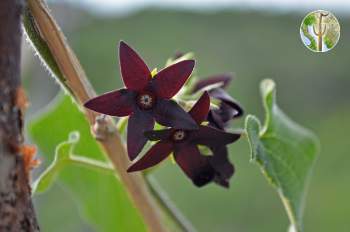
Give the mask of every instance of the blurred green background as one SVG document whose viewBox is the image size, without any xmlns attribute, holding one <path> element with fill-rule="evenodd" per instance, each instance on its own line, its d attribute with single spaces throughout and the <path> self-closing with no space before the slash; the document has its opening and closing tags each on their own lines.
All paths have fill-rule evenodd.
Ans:
<svg viewBox="0 0 350 232">
<path fill-rule="evenodd" d="M 81 10 L 65 6 L 53 6 L 53 11 L 96 90 L 101 93 L 121 87 L 117 53 L 117 44 L 120 39 L 124 40 L 136 49 L 146 61 L 150 68 L 157 67 L 162 68 L 167 58 L 177 51 L 194 51 L 197 62 L 197 73 L 202 77 L 225 72 L 235 72 L 237 77 L 230 87 L 230 93 L 243 104 L 247 113 L 257 114 L 262 120 L 263 114 L 259 92 L 259 82 L 265 78 L 273 78 L 277 84 L 277 99 L 281 108 L 295 120 L 316 132 L 321 139 L 322 151 L 315 166 L 309 189 L 305 213 L 305 232 L 345 232 L 350 231 L 350 178 L 349 136 L 350 126 L 350 82 L 349 71 L 350 47 L 348 42 L 350 38 L 350 22 L 348 16 L 335 14 L 341 25 L 341 35 L 339 43 L 332 51 L 322 54 L 310 52 L 302 43 L 299 36 L 299 26 L 306 12 L 290 13 L 229 10 L 212 12 L 198 12 L 158 9 L 147 9 L 123 17 L 97 16 Z M 224 232 L 228 231 L 249 232 L 273 232 L 286 231 L 288 224 L 287 217 L 277 194 L 268 184 L 257 167 L 249 162 L 250 157 L 247 140 L 243 138 L 237 143 L 230 146 L 230 158 L 236 166 L 236 174 L 231 180 L 230 190 L 223 189 L 213 184 L 200 189 L 194 187 L 177 166 L 167 161 L 154 172 L 161 185 L 185 216 L 189 218 L 199 232 Z M 70 231 L 93 231 L 79 216 L 79 209 L 75 206 L 74 201 L 64 188 L 57 183 L 48 193 L 35 198 L 35 205 L 39 215 L 39 221 L 43 231 L 57 232 Z M 24 82 L 31 102 L 31 106 L 27 116 L 29 120 L 57 94 L 58 86 L 40 66 L 38 59 L 33 57 L 30 49 L 25 49 L 23 63 Z M 243 118 L 231 125 L 236 128 L 243 127 Z"/>
</svg>

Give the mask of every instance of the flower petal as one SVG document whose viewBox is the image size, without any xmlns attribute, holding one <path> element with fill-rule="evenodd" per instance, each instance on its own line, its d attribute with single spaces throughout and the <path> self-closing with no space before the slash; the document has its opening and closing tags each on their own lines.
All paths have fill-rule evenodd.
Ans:
<svg viewBox="0 0 350 232">
<path fill-rule="evenodd" d="M 221 102 L 220 106 L 218 110 L 216 110 L 220 115 L 223 122 L 227 122 L 233 118 L 240 116 L 244 113 L 243 112 L 240 108 L 240 112 L 238 109 L 237 111 L 237 107 L 232 107 L 228 104 L 225 102 Z"/>
<path fill-rule="evenodd" d="M 208 157 L 201 155 L 196 145 L 183 144 L 176 147 L 174 152 L 175 160 L 177 163 L 185 173 L 192 181 L 196 186 L 200 187 L 205 185 L 213 180 L 215 172 L 208 161 Z"/>
<path fill-rule="evenodd" d="M 242 108 L 238 102 L 234 99 L 224 90 L 220 88 L 217 88 L 210 91 L 209 94 L 212 97 L 218 99 L 222 101 L 228 105 L 232 108 L 237 112 L 234 116 L 235 118 L 238 117 L 242 116 L 244 112 Z"/>
<path fill-rule="evenodd" d="M 205 79 L 201 80 L 198 81 L 194 86 L 192 90 L 192 92 L 196 92 L 200 90 L 209 86 L 218 84 L 220 87 L 221 88 L 225 88 L 230 83 L 232 79 L 232 75 L 228 73 L 224 74 L 221 74 L 209 77 Z"/>
<path fill-rule="evenodd" d="M 220 115 L 217 111 L 218 110 L 210 110 L 208 114 L 208 118 L 207 119 L 209 123 L 208 125 L 209 125 L 216 128 L 223 130 L 225 129 L 226 123 L 224 122 L 223 121 Z"/>
<path fill-rule="evenodd" d="M 183 110 L 176 102 L 172 100 L 162 99 L 158 99 L 157 103 L 153 111 L 153 114 L 156 121 L 160 124 L 164 126 L 171 127 L 173 127 L 177 129 L 188 129 L 190 130 L 199 128 L 197 124 L 188 113 Z"/>
<path fill-rule="evenodd" d="M 209 110 L 210 104 L 210 100 L 209 96 L 207 92 L 204 92 L 200 98 L 195 104 L 189 112 L 189 113 L 194 120 L 199 124 L 204 121 L 207 117 Z"/>
<path fill-rule="evenodd" d="M 135 90 L 141 90 L 145 88 L 151 79 L 151 74 L 147 66 L 142 59 L 132 48 L 128 46 L 125 42 L 121 41 L 119 45 L 119 55 L 121 71 L 122 78 L 125 85 L 128 89 Z"/>
<path fill-rule="evenodd" d="M 167 157 L 169 156 L 173 149 L 173 144 L 169 142 L 162 142 L 162 141 L 157 143 L 153 146 L 150 149 L 143 157 L 133 164 L 128 168 L 127 172 L 131 172 L 143 170 L 151 167 L 154 166 L 162 161 Z"/>
<path fill-rule="evenodd" d="M 225 132 L 209 126 L 200 126 L 199 129 L 191 132 L 191 143 L 204 145 L 210 147 L 210 148 L 214 148 L 226 145 L 231 143 L 239 139 L 240 138 L 240 134 L 236 133 L 231 133 Z"/>
<path fill-rule="evenodd" d="M 220 185 L 227 188 L 229 187 L 229 179 L 233 176 L 234 172 L 234 167 L 230 162 L 228 158 L 228 153 L 226 145 L 221 147 L 217 147 L 219 148 L 213 150 L 213 155 L 209 157 L 209 161 L 211 165 L 215 170 L 215 174 L 214 181 L 215 182 Z"/>
<path fill-rule="evenodd" d="M 172 134 L 174 130 L 175 129 L 164 129 L 162 130 L 158 130 L 146 131 L 144 134 L 148 139 L 152 141 L 163 140 L 167 140 Z"/>
<path fill-rule="evenodd" d="M 126 89 L 122 89 L 110 92 L 109 92 L 89 100 L 84 104 L 85 107 L 91 110 L 104 114 L 114 116 L 118 116 L 120 117 L 129 115 L 133 112 L 135 93 Z"/>
<path fill-rule="evenodd" d="M 138 110 L 134 110 L 136 111 L 132 114 L 131 114 L 128 120 L 127 135 L 127 149 L 130 161 L 136 158 L 138 154 L 139 154 L 146 143 L 148 139 L 144 136 L 144 132 L 147 131 L 152 130 L 154 126 L 154 120 L 151 114 L 148 112 Z"/>
<path fill-rule="evenodd" d="M 234 118 L 237 117 L 237 111 L 230 106 L 224 102 L 221 102 L 220 106 L 218 109 L 214 109 L 210 110 L 208 116 L 207 120 L 209 121 L 209 125 L 211 125 L 217 128 L 221 129 L 225 129 L 225 128 L 228 124 L 229 121 Z"/>
<path fill-rule="evenodd" d="M 152 80 L 153 89 L 156 93 L 158 97 L 162 98 L 169 99 L 175 95 L 181 88 L 187 80 L 191 74 L 193 70 L 195 64 L 195 60 L 184 60 L 167 67 L 160 71 Z"/>
</svg>

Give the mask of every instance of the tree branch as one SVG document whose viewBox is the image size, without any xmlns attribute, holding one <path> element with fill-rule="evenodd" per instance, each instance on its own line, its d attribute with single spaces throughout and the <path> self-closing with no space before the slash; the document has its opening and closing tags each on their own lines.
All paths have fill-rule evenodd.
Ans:
<svg viewBox="0 0 350 232">
<path fill-rule="evenodd" d="M 30 232 L 39 231 L 39 229 L 32 203 L 29 182 L 28 170 L 26 169 L 29 165 L 23 157 L 26 154 L 21 154 L 23 146 L 23 139 L 22 130 L 23 120 L 22 115 L 25 105 L 24 91 L 21 89 L 20 72 L 21 40 L 22 36 L 21 27 L 21 16 L 24 4 L 24 1 L 16 0 L 2 0 L 0 3 L 0 231 L 26 231 Z"/>
</svg>

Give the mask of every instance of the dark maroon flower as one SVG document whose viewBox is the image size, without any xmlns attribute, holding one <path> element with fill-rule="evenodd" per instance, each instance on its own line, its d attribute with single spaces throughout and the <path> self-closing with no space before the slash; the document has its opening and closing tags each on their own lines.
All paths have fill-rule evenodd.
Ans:
<svg viewBox="0 0 350 232">
<path fill-rule="evenodd" d="M 225 187 L 228 187 L 228 179 L 232 176 L 234 171 L 233 166 L 229 161 L 227 155 L 227 150 L 226 145 L 239 139 L 240 134 L 230 133 L 225 132 L 209 126 L 200 125 L 207 118 L 210 102 L 209 96 L 206 91 L 192 108 L 189 113 L 193 119 L 197 122 L 199 129 L 195 130 L 188 130 L 172 128 L 155 131 L 149 131 L 145 132 L 145 136 L 151 140 L 158 141 L 142 158 L 129 167 L 128 172 L 139 171 L 153 166 L 159 163 L 174 152 L 174 157 L 176 162 L 197 187 L 203 186 L 211 181 L 213 181 Z M 203 145 L 207 147 L 212 151 L 213 155 L 202 155 L 197 145 Z"/>
<path fill-rule="evenodd" d="M 196 92 L 211 85 L 217 85 L 216 87 L 224 88 L 224 89 L 229 85 L 232 80 L 232 78 L 231 74 L 225 73 L 227 74 L 222 74 L 211 76 L 201 80 L 197 81 L 192 90 L 194 92 Z"/>
<path fill-rule="evenodd" d="M 232 79 L 232 76 L 229 74 L 222 74 L 220 75 L 213 76 L 203 80 L 198 81 L 194 86 L 192 91 L 195 92 L 202 90 L 209 87 L 209 86 L 213 86 L 213 88 L 209 88 L 208 91 L 210 97 L 220 100 L 219 108 L 211 109 L 208 115 L 208 120 L 212 126 L 216 127 L 220 129 L 224 129 L 227 125 L 230 120 L 238 117 L 242 116 L 244 112 L 242 108 L 237 101 L 228 94 L 224 89 L 228 86 Z"/>
<path fill-rule="evenodd" d="M 129 116 L 127 132 L 127 147 L 129 158 L 132 160 L 139 154 L 147 141 L 144 135 L 145 131 L 153 130 L 155 120 L 160 124 L 168 127 L 172 127 L 180 129 L 197 129 L 198 127 L 194 120 L 174 101 L 170 99 L 177 93 L 187 80 L 191 74 L 195 64 L 194 60 L 188 60 L 182 61 L 167 67 L 156 74 L 153 78 L 147 66 L 137 53 L 124 42 L 120 42 L 119 49 L 119 56 L 122 78 L 126 87 L 118 90 L 103 94 L 86 102 L 83 106 L 100 113 L 118 117 Z"/>
</svg>

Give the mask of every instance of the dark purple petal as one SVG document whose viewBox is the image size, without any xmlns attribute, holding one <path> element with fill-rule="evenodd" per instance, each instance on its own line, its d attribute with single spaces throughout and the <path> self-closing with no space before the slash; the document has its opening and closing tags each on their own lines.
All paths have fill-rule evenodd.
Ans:
<svg viewBox="0 0 350 232">
<path fill-rule="evenodd" d="M 127 149 L 130 161 L 136 158 L 138 154 L 139 154 L 146 143 L 148 139 L 144 136 L 144 132 L 147 131 L 152 130 L 154 126 L 154 120 L 151 114 L 147 112 L 143 111 L 137 110 L 132 114 L 131 114 L 128 120 L 127 135 Z"/>
<path fill-rule="evenodd" d="M 209 121 L 209 125 L 213 126 L 220 129 L 225 129 L 225 128 L 230 120 L 236 117 L 237 113 L 237 111 L 227 104 L 223 102 L 221 102 L 220 106 L 218 109 L 214 109 L 210 110 L 208 116 L 207 120 Z"/>
<path fill-rule="evenodd" d="M 209 94 L 212 97 L 218 99 L 222 101 L 228 105 L 232 108 L 237 112 L 234 117 L 239 117 L 243 115 L 243 110 L 239 103 L 228 94 L 227 93 L 226 91 L 220 88 L 215 88 L 210 91 Z"/>
<path fill-rule="evenodd" d="M 169 99 L 175 95 L 181 88 L 185 83 L 191 74 L 193 70 L 195 64 L 195 60 L 184 60 L 167 67 L 156 74 L 152 81 L 153 88 L 158 97 L 162 98 Z"/>
<path fill-rule="evenodd" d="M 221 102 L 220 106 L 218 110 L 213 110 L 216 112 L 220 115 L 221 119 L 223 122 L 227 122 L 233 118 L 236 117 L 241 116 L 243 113 L 243 111 L 239 111 L 235 109 L 238 107 L 232 107 L 225 102 Z"/>
<path fill-rule="evenodd" d="M 196 145 L 182 144 L 184 145 L 177 146 L 174 152 L 175 159 L 177 163 L 185 173 L 192 181 L 196 186 L 200 187 L 205 185 L 213 180 L 215 172 L 208 161 L 208 157 L 201 155 Z"/>
<path fill-rule="evenodd" d="M 191 116 L 180 107 L 176 102 L 172 100 L 162 99 L 158 99 L 157 103 L 153 111 L 153 114 L 156 121 L 160 124 L 164 126 L 171 127 L 173 127 L 177 129 L 197 129 L 198 127 L 197 123 L 193 120 Z"/>
<path fill-rule="evenodd" d="M 167 140 L 172 134 L 174 130 L 175 129 L 164 129 L 162 130 L 158 130 L 146 131 L 144 134 L 148 139 L 152 141 L 163 140 Z"/>
<path fill-rule="evenodd" d="M 89 100 L 84 104 L 85 107 L 91 110 L 104 114 L 114 116 L 118 116 L 120 117 L 129 115 L 133 112 L 135 95 L 133 92 L 126 89 L 121 89 L 116 91 L 110 92 L 104 94 Z"/>
<path fill-rule="evenodd" d="M 208 114 L 208 118 L 207 119 L 209 123 L 209 127 L 210 126 L 223 130 L 225 129 L 227 123 L 225 123 L 222 119 L 220 115 L 217 111 L 218 110 L 210 110 Z"/>
<path fill-rule="evenodd" d="M 215 172 L 214 182 L 215 182 L 220 185 L 227 188 L 229 187 L 229 179 L 233 176 L 234 172 L 234 167 L 230 162 L 228 158 L 228 153 L 226 145 L 221 147 L 217 147 L 219 148 L 213 150 L 213 155 L 209 157 L 209 161 L 212 167 L 214 168 Z"/>
<path fill-rule="evenodd" d="M 173 149 L 173 144 L 168 142 L 159 142 L 150 148 L 150 149 L 143 157 L 133 164 L 128 168 L 127 172 L 131 172 L 143 170 L 151 167 L 156 165 L 169 156 Z"/>
<path fill-rule="evenodd" d="M 128 46 L 125 42 L 121 41 L 119 47 L 119 52 L 121 72 L 122 77 L 125 85 L 128 89 L 135 90 L 141 90 L 145 88 L 151 79 L 151 74 L 147 66 L 142 59 L 132 48 Z"/>
<path fill-rule="evenodd" d="M 195 104 L 189 112 L 189 113 L 194 120 L 199 124 L 204 121 L 207 117 L 209 110 L 210 104 L 210 100 L 209 96 L 207 92 L 204 92 L 200 98 Z"/>
<path fill-rule="evenodd" d="M 207 78 L 203 80 L 199 80 L 194 86 L 192 91 L 195 92 L 196 92 L 202 89 L 211 85 L 217 84 L 221 84 L 220 85 L 221 88 L 225 88 L 231 81 L 232 79 L 232 75 L 230 74 L 221 74 L 213 76 Z"/>
<path fill-rule="evenodd" d="M 191 132 L 191 143 L 204 145 L 210 147 L 210 148 L 214 148 L 226 145 L 231 143 L 239 139 L 240 138 L 240 134 L 236 133 L 231 133 L 225 132 L 209 126 L 200 126 L 199 129 Z"/>
</svg>

